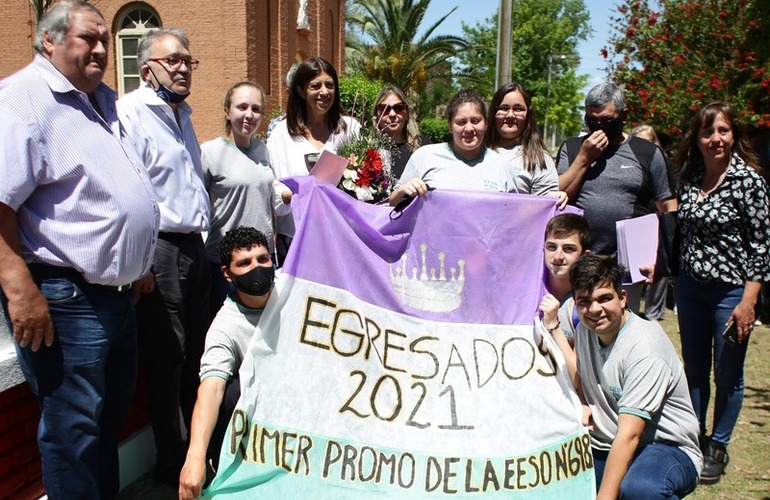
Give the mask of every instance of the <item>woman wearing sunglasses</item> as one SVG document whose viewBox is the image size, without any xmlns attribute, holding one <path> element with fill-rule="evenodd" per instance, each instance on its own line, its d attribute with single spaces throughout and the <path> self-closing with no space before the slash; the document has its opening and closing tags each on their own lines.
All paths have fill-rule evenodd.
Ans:
<svg viewBox="0 0 770 500">
<path fill-rule="evenodd" d="M 547 150 L 538 130 L 531 99 L 521 85 L 515 82 L 511 82 L 500 87 L 492 98 L 488 115 L 489 126 L 485 138 L 487 147 L 497 152 L 507 160 L 518 192 L 539 195 L 557 196 L 559 205 L 563 207 L 567 201 L 567 194 L 559 190 L 558 174 L 553 159 Z"/>
<path fill-rule="evenodd" d="M 372 114 L 375 128 L 390 137 L 396 147 L 398 154 L 394 154 L 391 167 L 391 172 L 396 179 L 400 178 L 409 159 L 414 151 L 421 146 L 431 142 L 427 137 L 420 135 L 418 123 L 411 117 L 404 93 L 401 89 L 395 86 L 386 86 L 379 94 L 376 99 Z"/>
</svg>

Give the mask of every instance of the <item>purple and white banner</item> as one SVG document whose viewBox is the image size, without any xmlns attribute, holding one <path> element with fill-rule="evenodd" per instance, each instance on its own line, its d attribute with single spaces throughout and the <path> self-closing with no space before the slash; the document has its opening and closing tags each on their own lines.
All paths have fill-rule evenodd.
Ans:
<svg viewBox="0 0 770 500">
<path fill-rule="evenodd" d="M 580 423 L 580 404 L 570 384 L 561 355 L 536 318 L 543 287 L 543 247 L 545 224 L 556 210 L 553 197 L 435 190 L 397 214 L 389 207 L 366 205 L 331 186 L 316 184 L 312 178 L 292 179 L 295 194 L 292 204 L 298 232 L 241 369 L 242 396 L 230 424 L 221 454 L 220 470 L 205 495 L 220 498 L 392 498 L 507 496 L 514 494 L 527 498 L 589 498 L 596 494 L 589 436 Z"/>
</svg>

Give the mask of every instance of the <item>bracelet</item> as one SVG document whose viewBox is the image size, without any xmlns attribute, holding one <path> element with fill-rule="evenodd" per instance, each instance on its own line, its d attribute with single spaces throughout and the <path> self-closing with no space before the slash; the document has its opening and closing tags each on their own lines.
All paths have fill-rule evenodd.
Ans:
<svg viewBox="0 0 770 500">
<path fill-rule="evenodd" d="M 551 328 L 547 328 L 546 326 L 547 333 L 551 334 L 557 329 L 560 327 L 560 322 L 557 318 L 557 322 L 555 326 Z"/>
</svg>

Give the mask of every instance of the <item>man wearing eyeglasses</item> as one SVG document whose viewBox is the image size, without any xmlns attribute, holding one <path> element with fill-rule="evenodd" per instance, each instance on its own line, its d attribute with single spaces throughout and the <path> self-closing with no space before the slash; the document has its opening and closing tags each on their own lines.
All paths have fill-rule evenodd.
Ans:
<svg viewBox="0 0 770 500">
<path fill-rule="evenodd" d="M 179 29 L 161 29 L 149 33 L 138 44 L 138 64 L 143 80 L 141 87 L 118 100 L 118 113 L 150 175 L 160 208 L 160 232 L 152 269 L 156 288 L 141 300 L 137 308 L 139 334 L 149 382 L 151 420 L 157 449 L 155 477 L 175 489 L 186 450 L 179 418 L 180 407 L 184 422 L 189 430 L 197 391 L 199 365 L 210 320 L 209 309 L 210 273 L 201 233 L 209 228 L 209 199 L 204 186 L 198 141 L 191 122 L 191 107 L 184 101 L 190 94 L 192 74 L 199 64 L 190 54 L 188 37 Z"/>
<path fill-rule="evenodd" d="M 651 205 L 661 212 L 677 210 L 677 201 L 670 188 L 665 158 L 661 150 L 649 142 L 622 132 L 628 114 L 622 89 L 607 79 L 591 89 L 585 98 L 585 123 L 589 133 L 584 137 L 567 139 L 560 149 L 557 164 L 559 176 L 559 188 L 567 193 L 571 204 L 583 209 L 590 226 L 592 235 L 590 249 L 592 253 L 603 255 L 615 255 L 617 251 L 616 221 L 640 216 L 649 213 Z M 628 308 L 638 314 L 644 281 L 625 287 L 628 297 Z M 650 273 L 654 269 L 651 267 L 642 271 Z"/>
</svg>

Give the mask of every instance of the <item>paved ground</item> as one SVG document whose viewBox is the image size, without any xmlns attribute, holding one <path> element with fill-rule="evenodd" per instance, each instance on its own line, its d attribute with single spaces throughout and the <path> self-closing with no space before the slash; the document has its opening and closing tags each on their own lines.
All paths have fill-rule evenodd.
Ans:
<svg viewBox="0 0 770 500">
<path fill-rule="evenodd" d="M 173 500 L 178 498 L 177 492 L 164 484 L 154 480 L 151 476 L 147 476 L 136 481 L 123 490 L 116 498 L 116 500 Z"/>
</svg>

